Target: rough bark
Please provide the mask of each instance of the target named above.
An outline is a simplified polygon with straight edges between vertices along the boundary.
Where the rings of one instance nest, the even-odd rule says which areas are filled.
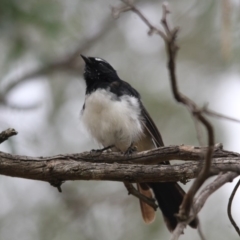
[[[8,154],[0,151],[0,174],[3,175],[50,182],[72,180],[103,180],[118,181],[137,182],[166,181],[186,181],[189,179],[196,178],[202,167],[204,153],[205,148],[200,148],[189,146],[169,146],[135,154],[129,157],[116,153],[106,153],[98,154],[86,152],[77,154],[58,155],[49,157],[32,157]],[[225,151],[217,147],[214,152],[212,165],[210,171],[210,175],[216,175],[220,172],[230,171],[240,173],[240,155],[237,153]],[[162,161],[172,159],[185,160],[190,162],[171,165],[156,164]]]

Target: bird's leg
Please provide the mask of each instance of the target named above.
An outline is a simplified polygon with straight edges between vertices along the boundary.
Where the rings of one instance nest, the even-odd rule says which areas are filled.
[[[124,155],[130,155],[135,152],[137,151],[137,147],[135,146],[133,146],[133,142],[125,152]]]
[[[92,148],[91,153],[100,153],[104,152],[104,151],[112,148],[113,146],[114,148],[114,145],[110,145],[110,146],[102,148],[103,149],[93,149]]]

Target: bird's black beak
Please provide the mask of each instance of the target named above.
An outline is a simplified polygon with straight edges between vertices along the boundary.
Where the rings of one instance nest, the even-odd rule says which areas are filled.
[[[91,62],[91,60],[87,57],[83,56],[85,55],[80,54],[82,58],[86,64],[90,64]]]

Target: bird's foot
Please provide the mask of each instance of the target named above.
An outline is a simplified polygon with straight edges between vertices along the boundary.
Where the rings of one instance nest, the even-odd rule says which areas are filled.
[[[93,149],[89,152],[94,153],[100,153],[100,154],[105,151],[112,148],[113,146],[114,145],[110,145],[110,146],[102,148],[103,149]]]
[[[128,156],[137,151],[137,147],[132,145],[125,151],[124,155],[128,155]]]

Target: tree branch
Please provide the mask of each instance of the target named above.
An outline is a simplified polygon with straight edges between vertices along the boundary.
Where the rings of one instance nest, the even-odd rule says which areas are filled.
[[[238,181],[232,192],[232,193],[229,199],[227,211],[229,219],[235,229],[239,236],[240,236],[240,230],[233,218],[232,215],[231,210],[232,202],[234,198],[236,192],[240,184],[240,180],[238,180]]]
[[[118,15],[122,12],[130,11],[130,10],[137,14],[141,19],[149,28],[148,34],[151,35],[154,33],[158,34],[159,35],[164,39],[166,40],[166,36],[163,31],[162,31],[156,27],[152,25],[148,19],[131,3],[127,0],[120,0],[128,6],[128,8],[124,8],[120,9],[119,8]],[[114,8],[115,10],[117,9],[115,8]]]
[[[240,123],[240,120],[224,115],[220,113],[218,113],[214,111],[210,110],[205,107],[204,107],[202,111],[204,111],[202,112],[210,116],[223,119],[231,121],[238,123]]]
[[[133,163],[146,164],[148,165],[153,164],[157,164],[163,162],[167,160],[175,160],[196,161],[200,161],[200,162],[204,160],[204,154],[207,150],[207,147],[197,147],[186,145],[181,145],[179,146],[175,145],[170,146],[165,146],[154,149],[133,154],[131,156],[127,156],[117,153],[112,152],[108,153],[101,153],[103,154],[93,153],[89,154],[88,152],[79,154],[74,154],[77,158],[80,157],[85,161],[96,162],[115,163],[113,162],[120,163],[125,163],[129,164]],[[222,145],[220,144],[214,147],[213,158],[232,158],[230,157],[236,158],[240,157],[239,153],[227,151],[222,149]]]
[[[135,188],[132,184],[128,182],[124,182],[124,184],[127,190],[128,190],[128,194],[130,195],[131,194],[136,197],[140,199],[146,203],[150,206],[156,211],[158,207],[158,205],[156,204],[154,199],[153,198],[149,198],[142,194],[136,189]]]
[[[237,174],[239,173],[229,172],[224,174],[220,173],[219,175],[213,182],[208,185],[203,189],[195,200],[193,204],[193,211],[191,211],[189,218],[188,217],[187,221],[183,221],[179,222],[173,233],[171,237],[171,240],[178,240],[183,231],[185,229],[189,222],[191,222],[200,211],[204,205],[209,196],[210,196],[217,190],[225,184],[225,183],[232,182],[234,178],[235,178],[239,175]]]
[[[192,179],[197,177],[201,168],[199,165],[199,158],[196,158],[194,162],[190,162],[182,164],[170,165],[157,165],[150,159],[155,159],[158,157],[163,160],[163,156],[170,156],[170,158],[178,159],[178,156],[183,156],[189,161],[191,157],[191,152],[182,155],[177,152],[175,154],[170,151],[167,151],[168,147],[160,148],[158,154],[155,149],[147,152],[140,153],[127,157],[121,154],[113,153],[104,153],[98,156],[91,153],[87,153],[60,155],[48,157],[31,157],[15,155],[0,152],[0,174],[3,175],[50,182],[51,184],[58,183],[53,186],[59,186],[62,181],[73,180],[102,180],[126,182],[171,182]],[[224,157],[226,153],[219,154],[218,150],[215,156],[223,156],[221,157],[214,158],[210,171],[210,175],[216,175],[223,171],[230,171],[240,173],[240,156],[235,156],[235,153],[227,153],[228,157]],[[148,165],[144,163],[149,161],[155,164],[152,165]],[[143,163],[145,164],[139,164],[139,160]],[[169,147],[171,151],[173,147]]]
[[[5,141],[10,137],[16,135],[17,135],[17,131],[16,130],[12,128],[9,128],[5,130],[0,133],[0,144]]]
[[[205,161],[202,169],[199,174],[199,175],[192,185],[189,190],[186,194],[182,203],[180,207],[179,213],[179,217],[184,220],[188,218],[188,217],[193,200],[194,196],[198,190],[207,178],[208,177],[211,164],[213,150],[214,144],[214,131],[212,126],[209,121],[205,118],[199,110],[198,106],[190,99],[184,95],[180,92],[177,85],[176,68],[176,58],[178,47],[176,43],[176,39],[178,30],[177,28],[171,30],[169,26],[168,27],[167,15],[169,11],[166,4],[163,4],[163,17],[161,22],[165,29],[166,34],[169,40],[165,41],[167,47],[168,59],[168,65],[173,94],[175,99],[179,102],[185,105],[189,109],[193,116],[197,119],[206,127],[208,134],[208,149],[205,156]]]
[[[122,1],[128,6],[130,10],[137,14],[149,28],[149,33],[155,33],[161,36],[165,42],[166,46],[168,61],[168,66],[172,91],[175,99],[180,103],[184,104],[193,116],[204,125],[207,130],[208,134],[208,147],[207,151],[205,155],[205,161],[201,170],[197,178],[192,185],[188,192],[185,196],[183,201],[180,207],[179,214],[184,221],[187,219],[190,211],[194,196],[209,175],[209,171],[211,164],[212,156],[214,145],[214,131],[212,126],[208,120],[203,115],[203,113],[198,106],[194,102],[179,91],[177,83],[176,70],[176,58],[177,52],[179,48],[176,43],[177,34],[179,29],[177,28],[170,29],[167,19],[167,16],[170,12],[168,8],[167,4],[163,4],[163,12],[161,22],[165,32],[163,32],[151,24],[143,14],[128,0]]]
[[[41,66],[37,68],[27,72],[21,76],[11,80],[11,81],[0,94],[0,103],[7,105],[6,101],[5,100],[7,94],[14,88],[18,85],[24,82],[42,75],[49,74],[58,71],[69,71],[76,72],[81,75],[81,69],[76,63],[79,58],[80,60],[79,55],[87,50],[97,42],[111,30],[114,26],[111,15],[105,19],[105,20],[101,25],[98,32],[89,38],[80,43],[78,47],[72,52],[67,53],[66,55],[61,57],[59,61],[59,57],[56,59],[43,66]]]

